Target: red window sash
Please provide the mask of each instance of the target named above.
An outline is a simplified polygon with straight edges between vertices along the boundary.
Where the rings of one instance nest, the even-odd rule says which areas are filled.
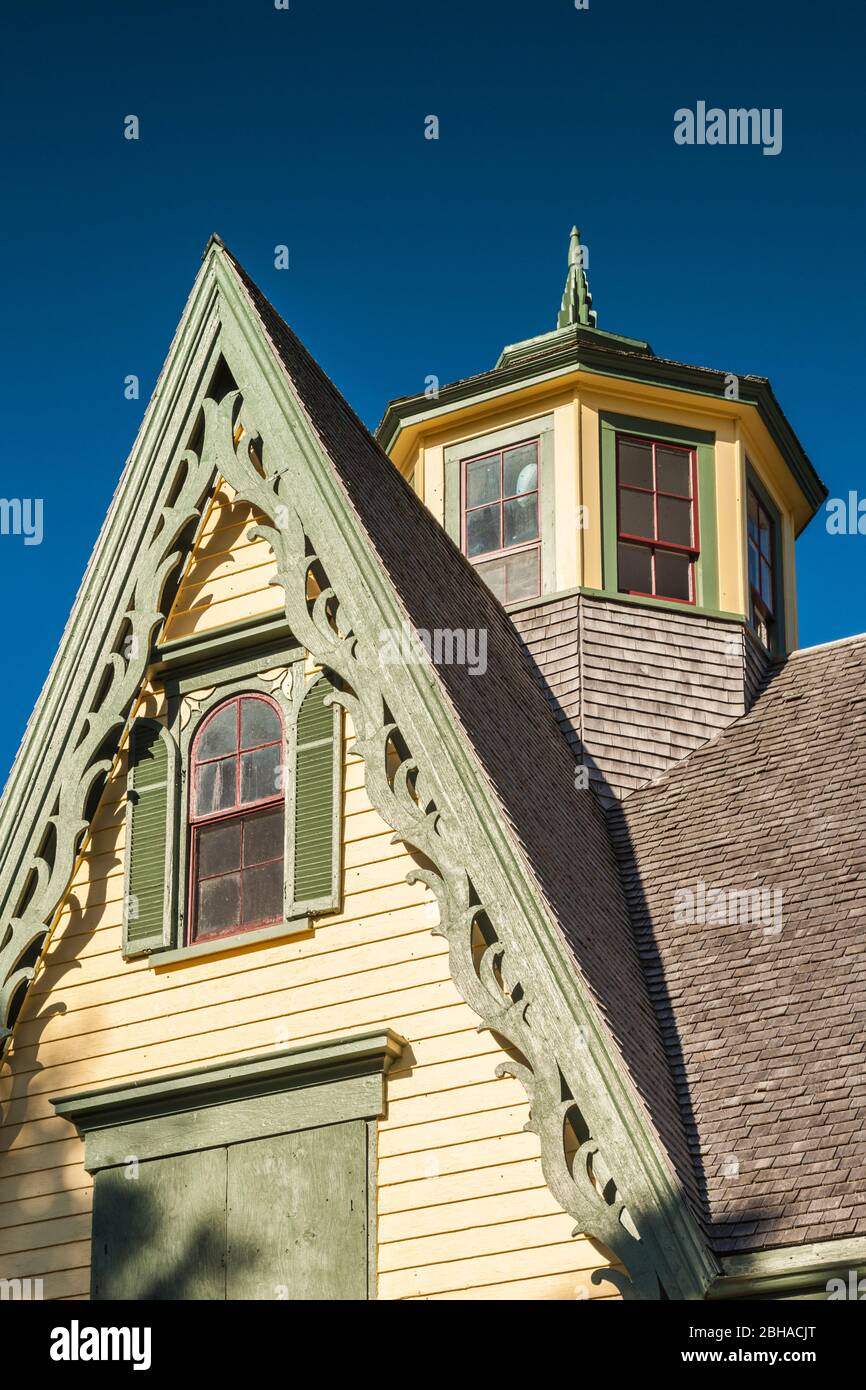
[[[253,801],[241,803],[241,754],[282,746],[284,735],[282,712],[274,701],[256,692],[232,697],[215,708],[198,730],[191,750],[190,763],[189,863],[187,899],[187,944],[196,942],[198,889],[199,883],[236,873],[239,877],[239,923],[217,932],[209,932],[202,938],[208,941],[241,934],[280,920],[281,914],[254,922],[243,922],[243,864],[246,824],[264,809],[285,807],[284,790]],[[200,878],[198,872],[199,848],[199,833],[202,828],[234,820],[241,822],[241,867]],[[231,757],[235,760],[235,804],[227,808],[199,814],[197,804],[197,773],[199,768],[223,761]],[[267,704],[277,715],[280,728],[280,739],[241,748],[241,718],[243,702],[254,700]],[[200,760],[196,751],[209,724],[233,702],[235,709],[235,752]],[[269,863],[284,862],[284,856],[249,867],[257,868]]]
[[[696,571],[695,564],[700,552],[699,514],[697,504],[697,450],[635,436],[617,435],[616,447],[617,541],[644,547],[650,551],[651,592],[632,589],[621,590],[637,597],[655,598],[688,606],[696,606]],[[656,556],[657,550],[689,555],[690,559],[689,568],[689,598],[685,599],[657,593]],[[659,533],[658,502],[659,496],[690,502],[692,541],[690,545],[657,539]],[[658,489],[656,451],[659,446],[689,455],[691,496]],[[649,488],[620,483],[620,444],[629,442],[651,445],[652,477],[653,486]],[[621,527],[621,498],[623,491],[639,492],[653,497],[653,518],[655,534],[653,538],[624,531]]]
[[[749,485],[748,494],[754,502],[756,508],[758,536],[754,542],[748,535],[748,505],[747,509],[747,544],[754,549],[757,561],[758,589],[753,585],[750,577],[750,592],[752,600],[766,620],[774,621],[775,581],[775,557],[774,530],[771,517],[753,488]],[[761,582],[765,569],[769,575],[769,589],[771,596],[770,604],[762,597]],[[760,544],[761,531],[765,523],[768,537],[770,554],[768,558],[763,555]]]

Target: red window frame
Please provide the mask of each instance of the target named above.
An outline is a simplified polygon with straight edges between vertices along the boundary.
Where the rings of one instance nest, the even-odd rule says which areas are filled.
[[[617,557],[617,585],[619,592],[696,606],[696,562],[700,553],[700,539],[698,505],[697,452],[695,448],[660,439],[618,433],[616,442],[617,548],[620,542],[642,546],[650,550],[652,587],[650,591],[622,588],[619,583],[619,563]],[[692,544],[686,545],[666,540],[658,540],[658,497],[690,501]],[[657,551],[685,554],[689,555],[689,598],[674,597],[657,591],[655,555]],[[657,448],[688,455],[689,459],[690,497],[657,488]],[[654,536],[648,537],[623,531],[621,523],[621,499],[623,491],[639,492],[653,497],[653,514]],[[630,484],[623,484],[620,479],[620,448],[623,443],[650,445],[652,450],[652,489]]]
[[[472,565],[481,565],[501,557],[531,551],[536,552],[536,586],[534,594],[523,596],[527,598],[539,597],[541,590],[541,547],[542,487],[540,441],[538,437],[531,437],[495,449],[487,450],[463,460],[461,474],[461,549]],[[517,543],[508,546],[504,546],[504,505],[507,500],[536,496],[537,538],[531,541]],[[468,552],[468,518],[471,513],[498,504],[500,547],[471,557]],[[498,501],[482,503],[472,507],[468,506],[468,467],[476,462],[498,457],[499,463],[500,488]],[[518,448],[531,446],[535,448],[536,487],[519,493],[505,493],[505,455]],[[505,603],[509,601],[506,587]]]
[[[282,711],[273,699],[258,692],[242,692],[220,702],[206,717],[197,731],[190,750],[189,771],[189,861],[187,907],[187,944],[195,944],[197,940],[210,941],[238,935],[281,921],[282,909],[272,916],[248,922],[243,921],[243,893],[244,849],[246,825],[268,810],[285,807],[285,791],[276,789],[274,794],[251,801],[241,801],[241,776],[242,754],[273,747],[283,748],[285,733]],[[199,938],[197,934],[197,900],[199,883],[208,879],[226,876],[233,873],[239,874],[240,923],[218,931],[208,932]],[[204,827],[233,821],[241,822],[240,868],[198,877],[198,853],[199,832]],[[224,760],[229,757],[235,758],[235,799],[232,806],[210,812],[198,813],[196,790],[198,768]],[[265,704],[275,712],[279,723],[279,738],[243,747],[241,729],[242,705],[256,701]],[[236,710],[236,741],[234,753],[222,754],[212,758],[200,758],[197,752],[210,723],[233,704]],[[257,863],[255,867],[278,862],[285,866],[284,836],[280,854],[271,859]]]
[[[749,560],[754,552],[757,566],[758,588],[753,585],[751,562],[748,566],[750,598],[750,618],[752,629],[760,634],[762,624],[766,633],[766,645],[769,646],[775,614],[776,600],[776,563],[774,541],[774,522],[771,514],[763,503],[756,489],[748,482],[747,487],[747,548]],[[757,514],[757,541],[752,537],[749,501],[754,503]],[[765,571],[769,577],[770,602],[763,598],[761,582]],[[760,541],[762,530],[762,518],[766,525],[769,554],[765,556]],[[760,616],[762,623],[757,620],[756,615]]]

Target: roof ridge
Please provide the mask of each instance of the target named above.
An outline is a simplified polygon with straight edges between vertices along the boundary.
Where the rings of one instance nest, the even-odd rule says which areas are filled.
[[[789,654],[789,659],[807,656],[833,648],[860,643],[866,643],[866,632],[862,632],[835,639],[805,647],[797,648]]]

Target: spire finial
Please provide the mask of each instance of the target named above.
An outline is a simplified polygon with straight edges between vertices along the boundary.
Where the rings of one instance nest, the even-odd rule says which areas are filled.
[[[586,248],[581,245],[579,229],[575,225],[571,228],[568,256],[568,272],[557,321],[557,328],[579,325],[595,327],[598,314],[592,309],[592,299],[585,270],[587,259]]]

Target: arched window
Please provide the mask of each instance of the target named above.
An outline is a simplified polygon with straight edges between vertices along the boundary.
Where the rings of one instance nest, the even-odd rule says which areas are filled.
[[[190,865],[189,940],[198,941],[262,927],[282,919],[284,910],[284,857],[283,724],[279,709],[268,697],[257,694],[242,694],[225,701],[207,717],[197,734],[192,748],[190,786]]]

